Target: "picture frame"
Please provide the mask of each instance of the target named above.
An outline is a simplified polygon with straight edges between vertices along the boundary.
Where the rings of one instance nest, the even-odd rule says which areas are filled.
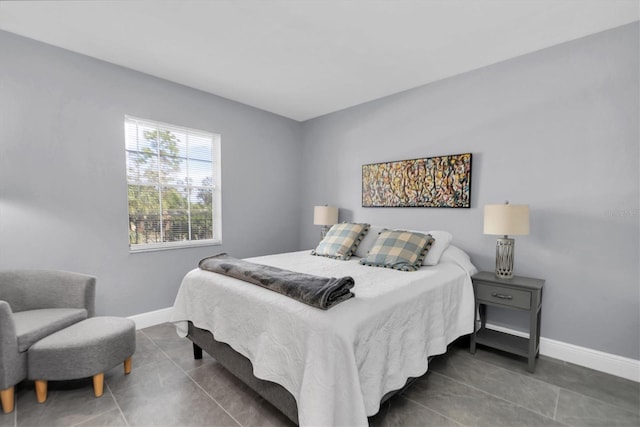
[[[440,156],[362,165],[362,207],[425,207],[448,208],[471,208],[471,179],[472,153],[464,153]]]

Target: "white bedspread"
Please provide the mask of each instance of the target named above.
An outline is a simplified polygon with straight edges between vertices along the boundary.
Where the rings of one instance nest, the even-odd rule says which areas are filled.
[[[436,267],[424,267],[416,272],[405,272],[359,265],[357,258],[345,262],[311,255],[306,251],[247,259],[254,262],[321,276],[352,276],[356,282],[353,291],[356,296],[326,311],[315,308],[255,285],[207,271],[194,269],[184,277],[175,302],[172,317],[180,335],[185,336],[189,319],[197,327],[210,330],[217,340],[228,343],[231,347],[251,360],[256,377],[278,383],[287,389],[297,400],[300,426],[367,426],[367,417],[378,412],[380,399],[389,391],[401,388],[409,377],[419,377],[427,371],[427,356],[445,353],[447,344],[462,335],[472,332],[474,317],[473,291],[470,277],[476,270],[462,251],[451,246]]]

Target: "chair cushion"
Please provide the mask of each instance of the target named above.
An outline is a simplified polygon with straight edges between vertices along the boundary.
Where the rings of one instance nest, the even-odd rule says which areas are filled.
[[[30,310],[13,313],[13,317],[15,325],[18,342],[18,350],[22,352],[26,351],[32,344],[49,335],[87,318],[88,314],[86,309],[68,308],[55,308],[51,309],[44,309]]]

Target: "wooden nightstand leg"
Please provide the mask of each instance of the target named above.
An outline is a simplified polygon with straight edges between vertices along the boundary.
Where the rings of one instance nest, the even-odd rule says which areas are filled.
[[[479,307],[478,307],[481,324],[480,328],[481,330],[485,328],[486,324],[486,305],[484,304],[479,304]]]
[[[535,373],[536,358],[535,355],[530,355],[528,359],[528,364],[527,371],[531,373]]]
[[[538,318],[539,308],[537,309],[532,309],[530,313],[530,332],[529,336],[528,357],[528,366],[527,370],[534,374],[536,362],[536,358],[538,346],[539,334],[539,325]]]
[[[470,353],[475,355],[476,351],[476,345],[477,347],[476,339],[476,335],[478,328],[478,321],[480,320],[481,322],[482,316],[478,320],[478,316],[480,312],[480,306],[479,304],[475,304],[474,318],[473,331],[471,335],[470,342]]]
[[[536,347],[536,358],[538,358],[540,349],[540,339],[541,319],[541,306],[538,311],[537,318],[537,328]]]

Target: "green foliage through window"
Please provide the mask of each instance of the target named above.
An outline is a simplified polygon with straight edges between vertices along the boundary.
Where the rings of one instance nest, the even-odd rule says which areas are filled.
[[[220,178],[219,135],[196,131],[130,117],[126,117],[125,124],[129,217],[129,242],[132,248],[154,246],[175,242],[220,241]]]

